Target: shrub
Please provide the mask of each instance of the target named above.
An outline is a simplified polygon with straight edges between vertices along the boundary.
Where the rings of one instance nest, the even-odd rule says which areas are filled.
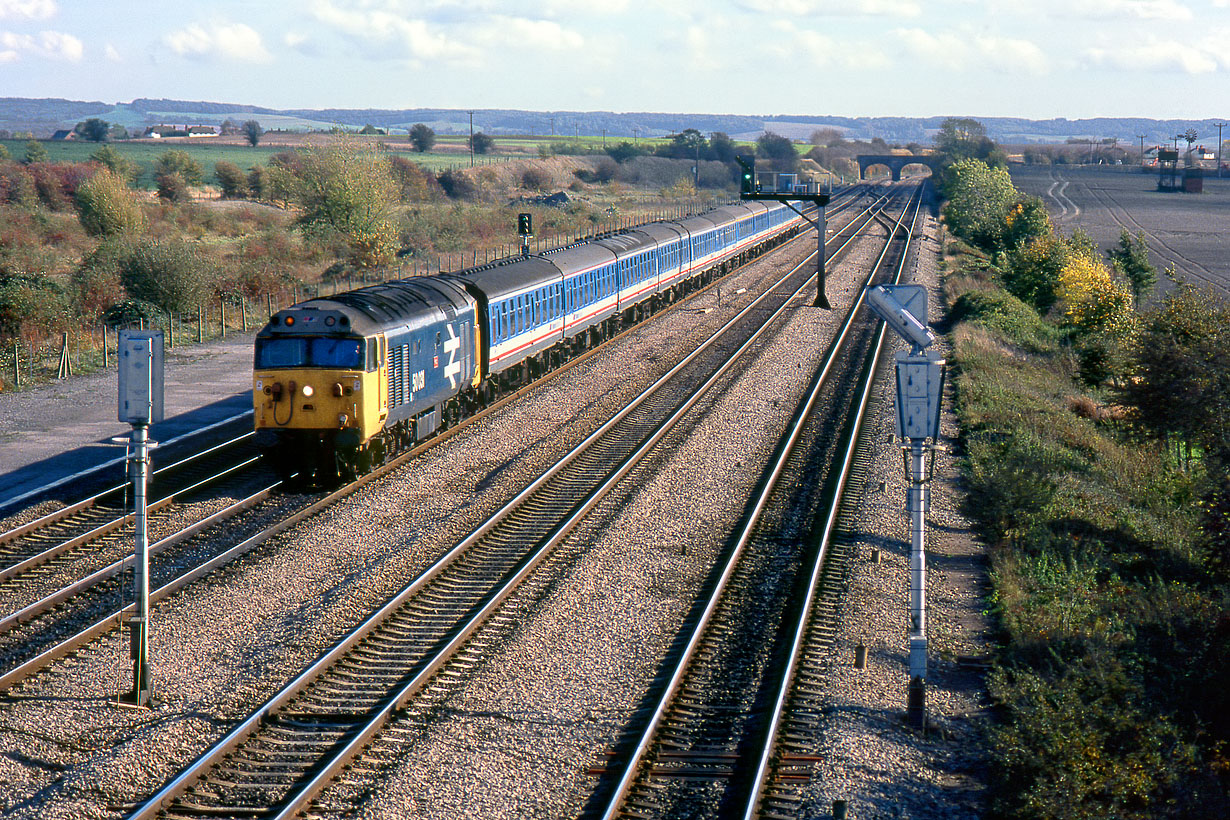
[[[476,198],[478,194],[478,187],[469,176],[459,170],[449,170],[440,174],[437,179],[440,186],[448,197],[452,199],[462,199],[471,200]]]
[[[77,188],[96,171],[97,166],[89,163],[36,163],[28,166],[28,172],[33,181],[38,198],[49,208],[56,211],[69,209],[74,200]]]
[[[1060,272],[1068,257],[1068,249],[1064,242],[1052,235],[1034,238],[1022,244],[1018,244],[1008,253],[1005,267],[1001,278],[1006,289],[1021,300],[1031,305],[1041,314],[1047,313],[1056,301],[1056,289]]]
[[[104,145],[91,155],[91,159],[104,165],[128,184],[135,184],[141,172],[138,166],[110,145]]]
[[[68,303],[63,288],[49,277],[39,274],[28,274],[0,269],[0,334],[12,337],[23,337],[33,342],[42,341],[64,327],[68,312]]]
[[[1130,289],[1097,258],[1082,251],[1071,253],[1059,273],[1056,289],[1056,296],[1066,322],[1079,330],[1087,332],[1118,333],[1130,331],[1133,320],[1133,298]]]
[[[165,152],[156,159],[153,168],[155,178],[167,175],[178,174],[187,186],[198,186],[202,184],[204,177],[204,173],[200,164],[186,151],[178,149],[173,149]]]
[[[400,198],[403,202],[420,201],[428,201],[439,199],[443,194],[441,187],[434,175],[420,165],[400,156],[393,156],[390,160],[390,170],[394,181],[400,191]]]
[[[90,236],[104,236],[131,235],[140,232],[144,226],[144,217],[137,201],[121,176],[104,167],[90,179],[83,183],[76,192],[76,204],[81,225]]]
[[[99,246],[82,264],[82,277],[106,277],[113,272],[133,299],[154,304],[163,311],[184,312],[193,311],[212,294],[216,278],[214,270],[203,261],[199,250],[182,241],[161,241],[145,239],[111,239]]]
[[[536,165],[531,165],[524,170],[521,177],[521,183],[522,187],[534,191],[541,191],[547,189],[552,185],[553,179],[552,175],[546,169]]]
[[[214,173],[221,189],[222,197],[226,199],[238,199],[245,198],[249,192],[248,180],[243,171],[234,163],[227,161],[220,161],[215,164]]]
[[[183,202],[189,200],[191,197],[188,185],[183,176],[177,172],[158,174],[156,178],[157,184],[157,192],[159,197],[170,202]]]
[[[37,201],[37,193],[35,189],[34,182],[26,166],[13,162],[0,163],[0,202],[28,207],[34,205]]]

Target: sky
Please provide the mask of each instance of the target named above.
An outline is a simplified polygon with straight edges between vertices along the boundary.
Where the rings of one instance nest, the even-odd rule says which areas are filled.
[[[673,0],[655,3],[634,0],[312,0],[0,0],[0,95],[123,102],[142,97],[228,102],[280,108],[513,108],[546,111],[634,111],[766,115],[1091,117],[1209,118],[1230,116],[1230,0]]]

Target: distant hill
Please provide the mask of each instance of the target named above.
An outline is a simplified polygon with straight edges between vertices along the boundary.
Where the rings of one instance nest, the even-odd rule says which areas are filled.
[[[160,124],[218,124],[227,119],[239,122],[256,118],[264,127],[291,130],[320,130],[338,126],[357,129],[367,124],[397,132],[423,121],[442,134],[468,133],[470,113],[463,109],[277,109],[245,104],[139,98],[127,103],[49,99],[0,98],[0,130],[32,133],[43,138],[92,116],[122,124],[131,129]],[[490,109],[474,111],[474,129],[494,134],[571,135],[602,135],[618,141],[639,136],[662,136],[693,127],[705,133],[721,131],[737,138],[754,138],[768,130],[795,139],[806,139],[818,128],[836,128],[855,140],[878,138],[897,143],[928,143],[945,117],[848,117],[824,115],[771,115],[761,116],[589,111],[585,112]],[[1216,132],[1212,120],[1160,120],[1144,118],[1111,118],[1030,120],[1025,118],[975,117],[986,126],[990,137],[1004,143],[1059,142],[1072,138],[1116,138],[1133,145],[1142,133],[1151,144],[1169,139],[1174,135],[1193,127],[1205,142]]]

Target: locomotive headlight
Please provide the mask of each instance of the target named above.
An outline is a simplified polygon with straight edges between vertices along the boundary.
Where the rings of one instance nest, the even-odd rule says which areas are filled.
[[[357,379],[354,381],[353,388],[354,392],[359,392],[361,385],[361,380]]]
[[[263,384],[263,380],[257,379],[255,385],[255,390],[259,391],[263,390],[264,385]]]
[[[305,384],[302,389],[302,392],[305,397],[310,397],[314,394],[314,390],[312,386]]]
[[[345,427],[349,419],[346,414],[338,414],[338,421],[339,427]]]

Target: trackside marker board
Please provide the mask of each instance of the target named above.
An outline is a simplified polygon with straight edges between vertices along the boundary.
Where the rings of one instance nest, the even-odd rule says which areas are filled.
[[[120,330],[119,336],[118,362],[119,370],[118,421],[134,424],[151,424],[164,420],[164,358],[163,333],[159,331],[142,331]]]

